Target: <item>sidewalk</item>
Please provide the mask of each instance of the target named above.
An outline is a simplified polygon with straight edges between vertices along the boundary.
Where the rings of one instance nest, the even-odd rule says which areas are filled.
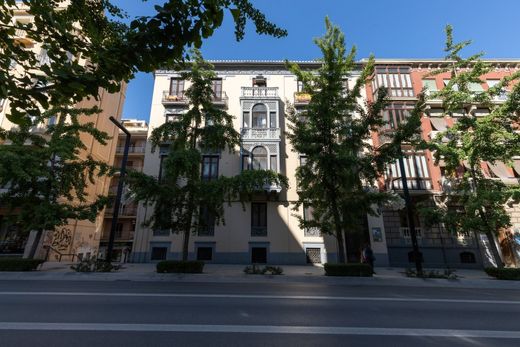
[[[30,272],[0,272],[0,280],[60,280],[83,281],[153,281],[176,282],[215,282],[238,283],[300,283],[360,286],[364,285],[385,286],[436,287],[473,288],[520,289],[520,282],[512,281],[501,281],[490,278],[482,270],[457,270],[456,273],[459,278],[455,280],[437,279],[427,279],[409,278],[404,275],[404,268],[376,268],[377,274],[370,278],[348,277],[329,277],[324,275],[323,266],[305,266],[283,265],[284,274],[279,276],[265,275],[247,275],[243,273],[244,265],[210,264],[205,265],[203,274],[159,274],[155,272],[155,264],[145,263],[136,264],[132,263],[123,264],[123,269],[110,273],[76,273],[70,269],[70,264],[64,263],[46,262],[40,271]]]

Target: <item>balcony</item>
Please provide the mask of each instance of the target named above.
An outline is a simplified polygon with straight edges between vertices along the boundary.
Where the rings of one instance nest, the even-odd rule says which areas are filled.
[[[145,152],[145,146],[138,146],[136,147],[129,147],[128,153],[131,154],[144,154]],[[116,153],[119,154],[123,154],[124,152],[124,146],[118,146],[116,149]]]
[[[295,106],[301,106],[306,105],[310,102],[311,98],[311,95],[307,93],[301,92],[295,92],[294,95],[294,102]]]
[[[407,227],[400,227],[400,231],[401,235],[404,239],[406,244],[412,244],[411,237],[410,229]],[[422,238],[422,229],[419,227],[415,227],[416,234],[418,242],[420,242]]]
[[[220,95],[215,95],[215,93],[212,97],[212,100],[213,104],[220,106],[227,106],[228,104],[228,98],[226,93],[222,91]]]
[[[162,102],[163,104],[174,105],[186,105],[188,104],[188,100],[185,95],[184,93],[171,94],[169,90],[163,92]]]
[[[278,98],[278,88],[276,87],[242,87],[241,92],[241,97],[244,98]]]
[[[280,140],[280,135],[281,133],[280,128],[241,128],[241,136],[242,140]]]
[[[128,205],[130,206],[126,206],[120,207],[119,212],[119,217],[135,217],[137,214],[137,206],[135,205]],[[111,217],[114,212],[114,207],[110,207],[105,209],[105,214],[109,217]]]

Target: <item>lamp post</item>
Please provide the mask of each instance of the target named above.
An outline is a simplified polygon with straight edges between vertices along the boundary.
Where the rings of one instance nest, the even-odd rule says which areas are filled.
[[[422,265],[417,238],[417,236],[415,228],[414,217],[412,209],[412,205],[410,197],[407,183],[406,172],[404,164],[403,153],[401,148],[399,148],[399,164],[401,175],[401,179],[403,187],[403,191],[407,213],[408,223],[412,244],[415,264],[416,266],[417,275],[421,276],[423,272]]]
[[[116,231],[123,188],[125,175],[126,175],[126,166],[128,155],[129,148],[130,144],[131,135],[127,129],[117,120],[111,116],[108,118],[120,129],[125,133],[126,137],[123,157],[120,169],[120,178],[118,184],[116,196],[114,203],[113,210],[113,214],[111,227],[105,260],[109,264],[112,260],[112,256],[114,243],[115,233]]]

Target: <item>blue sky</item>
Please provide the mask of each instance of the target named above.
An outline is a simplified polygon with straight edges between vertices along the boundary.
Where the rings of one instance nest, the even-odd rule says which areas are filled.
[[[378,58],[439,58],[443,57],[444,37],[444,27],[447,23],[454,25],[455,40],[472,39],[473,43],[467,54],[484,51],[489,58],[520,58],[520,27],[517,23],[520,4],[520,0],[437,0],[433,1],[415,0],[377,0],[365,1],[343,0],[252,0],[254,4],[266,14],[269,19],[288,30],[289,34],[286,38],[278,39],[257,35],[249,25],[244,41],[237,43],[234,38],[232,18],[227,16],[222,27],[210,38],[204,42],[202,51],[206,59],[280,59],[305,60],[319,57],[319,52],[311,40],[324,33],[324,17],[328,15],[332,22],[340,26],[346,36],[348,46],[355,44],[358,49],[358,60],[372,53]],[[122,118],[135,118],[148,120],[153,86],[153,75],[140,73],[129,84]],[[153,4],[162,4],[165,0],[114,0],[113,2],[126,10],[131,17],[153,14]]]

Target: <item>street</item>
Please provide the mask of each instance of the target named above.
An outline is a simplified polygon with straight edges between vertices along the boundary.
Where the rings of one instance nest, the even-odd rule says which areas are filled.
[[[517,319],[520,314],[520,291],[508,289],[480,289],[347,285],[291,283],[194,283],[118,281],[12,281],[0,281],[0,346],[223,346],[509,346],[520,346],[520,332]]]

